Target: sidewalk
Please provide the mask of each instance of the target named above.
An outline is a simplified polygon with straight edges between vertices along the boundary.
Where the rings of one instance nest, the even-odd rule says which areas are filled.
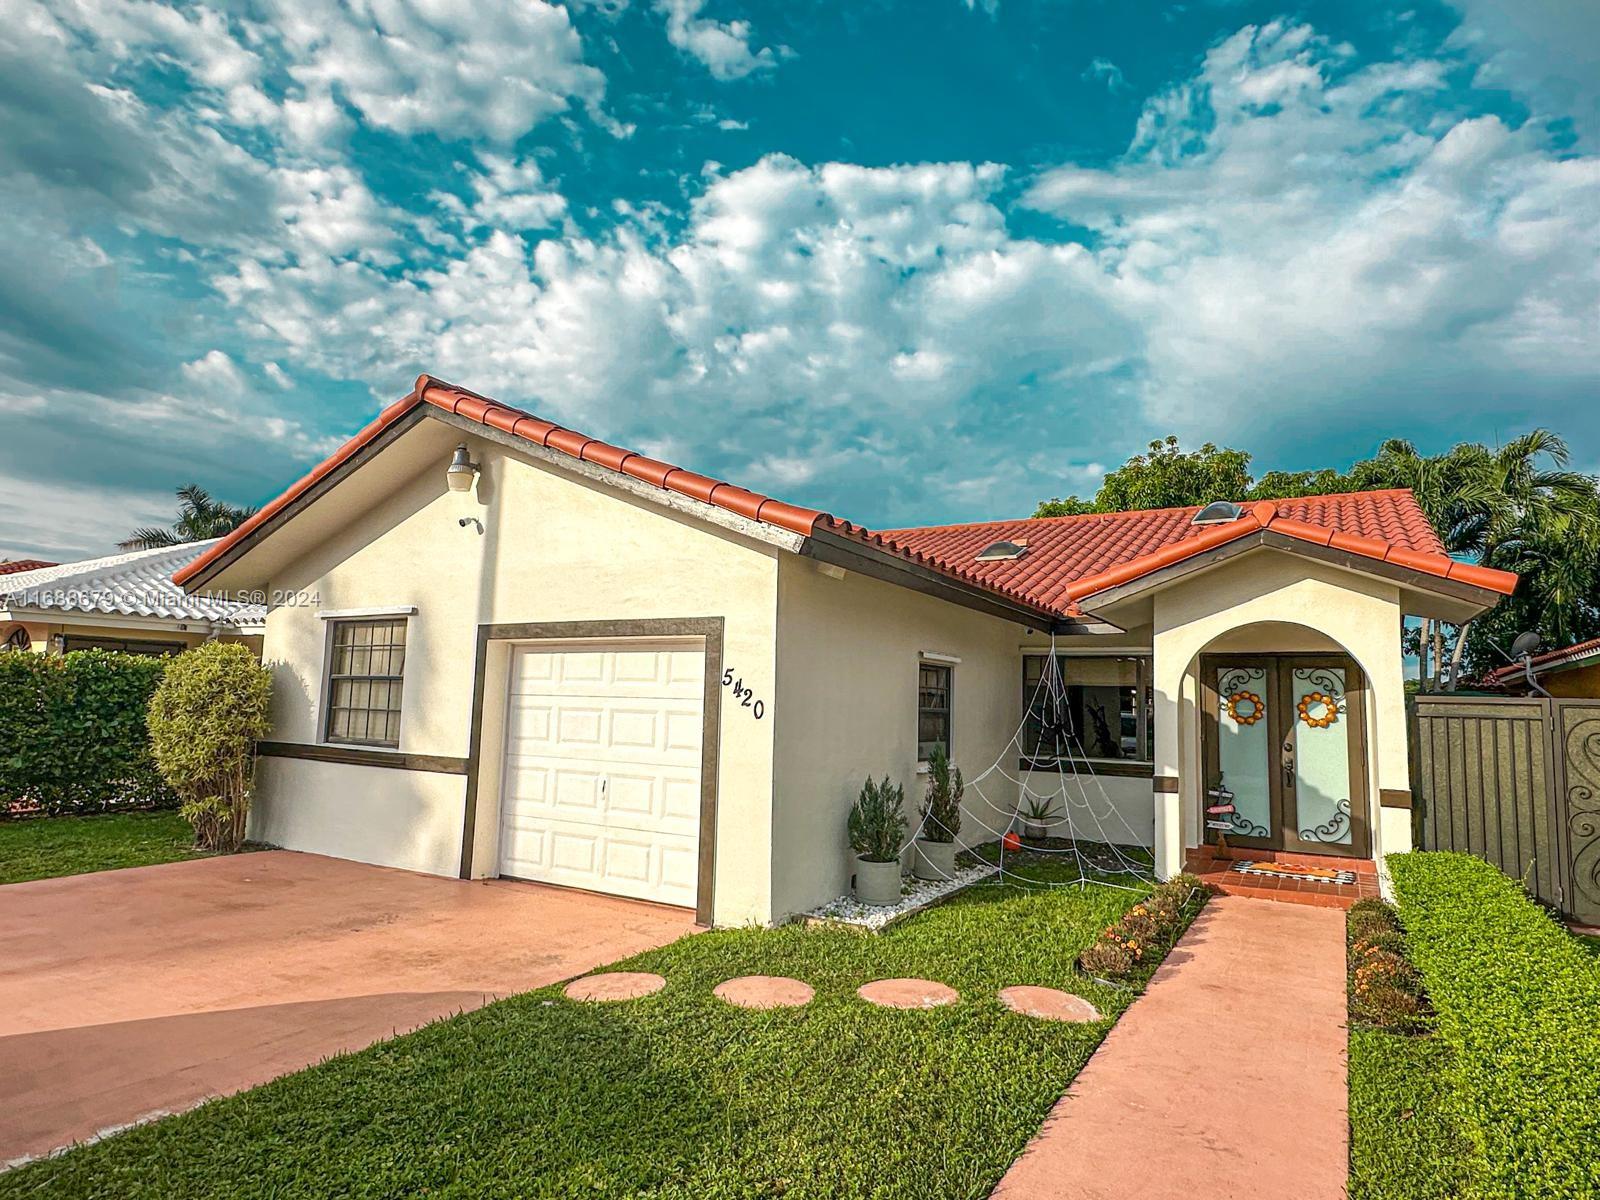
[[[1341,1200],[1348,1171],[1344,911],[1225,896],[1212,900],[1076,1080],[993,1194],[993,1200],[1216,1200],[1275,1195],[1304,1200]]]

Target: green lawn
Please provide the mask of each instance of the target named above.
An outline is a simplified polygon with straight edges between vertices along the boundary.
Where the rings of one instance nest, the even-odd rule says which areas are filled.
[[[187,822],[173,811],[37,818],[0,822],[0,885],[121,868],[171,862],[201,856],[193,848],[193,833]]]
[[[0,1176],[0,1197],[315,1197],[444,1196],[744,1198],[920,1200],[986,1196],[1110,1027],[1040,1022],[1005,1011],[994,994],[1005,984],[1048,984],[1079,992],[1114,1017],[1134,998],[1131,990],[1095,984],[1075,971],[1074,957],[1136,898],[1128,890],[982,886],[876,936],[838,929],[748,929],[704,933],[617,965],[664,974],[669,986],[653,997],[612,1005],[574,1004],[555,987],[516,997],[177,1116]],[[814,984],[817,999],[804,1009],[759,1013],[730,1008],[710,994],[717,982],[746,973],[793,975]],[[934,1011],[891,1011],[868,1006],[853,994],[862,982],[893,976],[931,976],[960,990],[962,1003]]]

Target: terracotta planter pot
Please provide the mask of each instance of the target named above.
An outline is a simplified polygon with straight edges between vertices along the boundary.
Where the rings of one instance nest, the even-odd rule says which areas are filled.
[[[901,900],[901,866],[899,861],[874,862],[858,857],[856,861],[855,890],[857,900],[866,905],[893,905]]]
[[[914,844],[913,871],[916,878],[926,881],[937,882],[954,877],[956,846],[954,842],[935,842],[918,838]]]

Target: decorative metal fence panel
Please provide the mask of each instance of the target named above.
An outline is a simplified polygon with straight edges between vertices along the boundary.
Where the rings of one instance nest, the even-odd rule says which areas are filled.
[[[1534,896],[1580,921],[1600,925],[1600,700],[1424,695],[1412,699],[1411,765],[1417,841],[1423,849],[1462,851],[1482,858],[1523,882]]]

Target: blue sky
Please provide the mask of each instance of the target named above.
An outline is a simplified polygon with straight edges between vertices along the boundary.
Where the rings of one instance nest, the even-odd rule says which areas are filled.
[[[1109,0],[855,0],[847,5],[678,0],[546,4],[538,0],[265,0],[212,7],[131,0],[0,0],[0,536],[0,555],[103,553],[130,527],[169,514],[171,489],[193,479],[232,501],[259,504],[301,474],[425,370],[592,433],[787,498],[882,526],[1026,513],[1040,497],[1092,489],[1102,471],[1166,432],[1251,449],[1260,469],[1342,465],[1395,435],[1432,447],[1549,424],[1568,436],[1581,466],[1600,466],[1600,8],[1557,0],[1415,4],[1114,3]]]

